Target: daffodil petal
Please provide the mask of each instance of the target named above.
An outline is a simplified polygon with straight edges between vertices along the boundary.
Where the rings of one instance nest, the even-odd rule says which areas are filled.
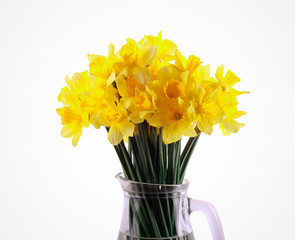
[[[163,39],[165,40],[162,40],[161,47],[159,49],[159,56],[162,60],[166,61],[164,60],[170,60],[169,58],[173,57],[171,55],[176,51],[174,50],[178,47],[177,46],[173,41],[167,39]]]
[[[116,81],[117,87],[119,94],[123,97],[127,97],[128,95],[126,83],[126,81],[122,75],[120,76],[118,76]]]
[[[216,74],[215,75],[218,81],[221,82],[223,80],[223,76],[224,66],[222,65],[218,67],[216,71]]]
[[[201,116],[198,121],[197,124],[198,129],[202,132],[207,133],[205,134],[211,135],[213,131],[213,123],[211,124],[206,116],[202,115]]]
[[[69,138],[74,136],[75,134],[75,133],[80,125],[79,122],[75,121],[69,124],[64,125],[61,131],[61,133],[62,137]]]
[[[129,116],[129,118],[133,123],[138,124],[143,122],[147,116],[148,114],[152,114],[152,112],[150,111],[135,111],[137,112],[132,112]]]
[[[134,66],[134,67],[128,69],[128,74],[139,82],[144,85],[146,85],[147,82],[150,81],[151,77],[151,73],[150,70],[145,67],[138,66]]]
[[[163,140],[165,144],[169,144],[173,142],[175,142],[181,139],[182,135],[178,128],[177,124],[173,124],[175,125],[165,126],[163,129]]]
[[[94,60],[99,56],[94,54],[93,54],[89,54],[87,55],[89,62],[92,62]]]
[[[133,136],[134,128],[134,123],[129,122],[131,121],[126,120],[120,123],[120,130],[122,133],[124,137],[129,137]]]
[[[237,133],[241,127],[242,127],[246,125],[244,123],[240,123],[233,119],[225,119],[222,123],[225,128],[229,131],[233,133]]]
[[[80,124],[78,128],[76,130],[75,135],[72,140],[72,146],[74,146],[74,148],[77,144],[81,136],[83,127],[83,124]]]
[[[62,116],[64,113],[64,108],[60,108],[56,109],[56,111],[58,114],[58,115]]]
[[[99,129],[101,127],[101,123],[99,122],[97,118],[93,117],[95,118],[91,117],[90,119],[90,123],[97,129]]]
[[[195,91],[195,95],[194,95],[196,99],[195,99],[198,105],[201,105],[203,101],[203,99],[205,95],[205,90],[198,84],[196,84]]]
[[[195,137],[197,134],[194,128],[191,124],[190,122],[185,122],[181,125],[184,125],[180,128],[184,129],[182,131],[182,135],[189,137]]]
[[[185,71],[186,61],[186,60],[183,55],[182,55],[178,49],[176,49],[175,52],[175,66],[181,70],[181,71]]]
[[[108,79],[107,80],[107,86],[111,85],[115,80],[116,79],[116,75],[115,72],[112,72]]]
[[[69,103],[65,97],[64,98],[65,93],[71,92],[69,91],[71,90],[67,87],[63,87],[65,88],[62,88],[60,94],[58,96],[58,101],[63,103],[64,105],[68,105]]]
[[[234,73],[229,70],[228,70],[224,78],[226,81],[229,87],[231,87],[238,82],[240,82],[240,80],[237,76],[236,77]]]
[[[115,48],[113,44],[111,42],[108,47],[108,58],[112,58],[114,54],[115,50]]]
[[[84,126],[88,128],[89,126],[89,116],[87,112],[83,111],[81,114],[82,121],[84,125]]]
[[[165,125],[166,124],[167,112],[161,111],[156,112],[153,116],[152,116],[148,119],[147,119],[150,125],[156,127],[160,128],[161,127]]]
[[[156,46],[149,46],[147,47],[141,47],[139,51],[140,55],[140,62],[139,64],[143,66],[151,64],[156,56],[158,47]]]
[[[121,132],[119,127],[116,125],[114,125],[110,127],[108,134],[108,138],[109,142],[113,145],[117,145],[122,141],[123,137],[123,136],[122,132]]]
[[[231,117],[234,119],[238,118],[244,115],[245,114],[247,113],[243,111],[235,111],[232,115],[231,113]]]

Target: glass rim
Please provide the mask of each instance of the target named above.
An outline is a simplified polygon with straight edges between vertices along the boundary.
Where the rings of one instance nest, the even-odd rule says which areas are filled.
[[[131,180],[129,180],[125,178],[123,173],[121,172],[115,175],[115,176],[119,181],[121,184],[122,189],[127,192],[149,193],[151,194],[154,193],[177,193],[187,191],[189,184],[190,184],[188,180],[184,179],[182,184],[163,184],[153,183],[139,182]]]

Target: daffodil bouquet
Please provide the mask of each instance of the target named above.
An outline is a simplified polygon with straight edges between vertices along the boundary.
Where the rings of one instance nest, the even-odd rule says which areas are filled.
[[[236,132],[245,125],[235,120],[246,113],[237,109],[237,96],[244,93],[233,88],[234,84],[241,80],[229,69],[225,75],[223,65],[217,68],[215,77],[210,76],[210,65],[203,65],[199,57],[191,55],[187,58],[182,55],[173,41],[162,38],[161,32],[156,36],[145,36],[138,42],[129,38],[117,53],[113,44],[109,44],[108,56],[89,54],[89,69],[83,72],[77,73],[71,78],[66,76],[65,80],[68,86],[63,87],[57,99],[65,105],[57,111],[61,118],[63,126],[61,133],[63,137],[72,138],[72,145],[76,146],[81,135],[83,127],[87,127],[91,124],[97,129],[104,125],[108,133],[108,140],[114,147],[121,163],[125,178],[139,182],[165,184],[178,184],[182,183],[188,163],[201,132],[210,135],[213,130],[213,126],[218,124],[224,136]],[[164,216],[160,211],[158,216],[151,217],[143,220],[139,215],[139,222],[153,226],[163,224],[160,219]],[[165,219],[162,236],[173,236],[172,219]],[[181,141],[183,135],[188,137],[185,147],[181,151]],[[157,234],[152,232],[146,233],[143,226],[142,234],[157,238]],[[153,208],[148,203],[144,208]]]

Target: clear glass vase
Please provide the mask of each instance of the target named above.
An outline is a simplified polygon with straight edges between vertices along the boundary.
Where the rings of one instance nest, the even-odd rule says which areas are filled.
[[[195,211],[199,211],[203,212],[208,220],[213,240],[224,240],[223,230],[219,216],[215,208],[208,202],[192,199],[187,196],[187,192],[189,184],[188,180],[184,180],[183,184],[176,185],[158,184],[143,183],[126,180],[123,174],[121,173],[116,175],[124,194],[123,210],[118,240],[195,240],[190,220],[190,214]]]

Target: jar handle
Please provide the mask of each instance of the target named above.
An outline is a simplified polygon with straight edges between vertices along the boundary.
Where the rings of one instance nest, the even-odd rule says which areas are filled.
[[[212,238],[214,240],[224,240],[224,234],[220,218],[215,207],[210,203],[203,201],[190,198],[189,199],[189,213],[191,213],[195,211],[199,211],[203,213],[207,219],[208,222],[210,227]]]

